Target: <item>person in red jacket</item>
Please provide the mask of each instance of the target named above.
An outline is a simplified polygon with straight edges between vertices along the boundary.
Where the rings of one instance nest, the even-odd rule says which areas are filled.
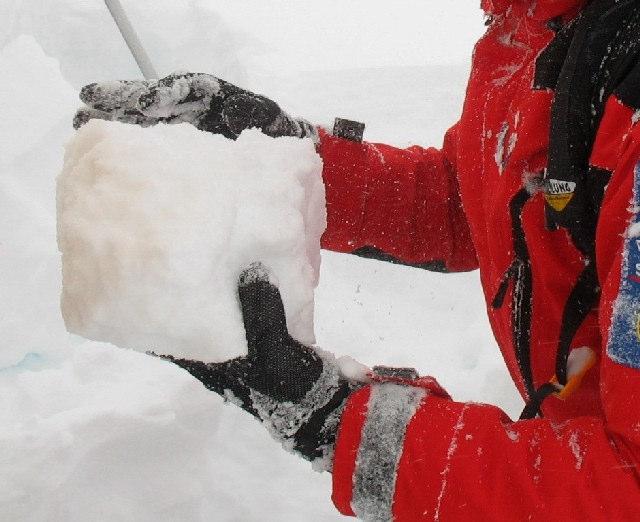
[[[489,29],[476,46],[462,117],[446,134],[442,149],[414,147],[403,149],[360,141],[358,125],[339,125],[333,134],[283,113],[274,102],[207,75],[174,75],[159,81],[91,84],[80,95],[87,106],[76,115],[76,126],[92,118],[116,119],[145,125],[186,120],[202,129],[235,138],[245,127],[258,127],[271,136],[313,137],[323,159],[329,224],[321,242],[324,248],[444,271],[479,270],[492,328],[512,376],[528,405],[517,422],[492,405],[454,402],[431,378],[420,378],[407,369],[373,368],[365,384],[345,377],[332,356],[300,344],[288,335],[278,289],[270,283],[268,270],[257,262],[241,274],[239,292],[250,354],[221,364],[166,358],[188,370],[206,385],[256,416],[285,447],[333,473],[333,499],[340,512],[367,520],[636,520],[640,497],[640,128],[640,8],[635,0],[483,0]]]

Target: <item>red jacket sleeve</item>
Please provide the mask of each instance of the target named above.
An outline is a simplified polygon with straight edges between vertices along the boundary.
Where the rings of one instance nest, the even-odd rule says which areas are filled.
[[[602,207],[596,239],[599,278],[603,287],[599,310],[599,326],[602,342],[598,359],[603,416],[570,418],[558,423],[544,418],[513,422],[497,407],[473,403],[461,403],[433,395],[416,384],[380,383],[360,390],[351,397],[341,421],[334,464],[334,501],[342,513],[372,520],[416,521],[421,520],[518,520],[537,521],[560,520],[637,520],[640,501],[640,223],[640,144],[640,126],[633,126],[633,113],[612,99],[607,109],[608,119],[603,122],[592,163],[613,172]]]
[[[477,262],[465,216],[461,205],[454,165],[456,133],[455,127],[446,134],[443,149],[412,147],[404,150],[385,145],[369,143],[357,143],[322,133],[319,150],[324,162],[323,174],[326,190],[328,225],[322,240],[322,247],[332,250],[350,253],[366,247],[373,247],[403,262],[413,264],[442,263],[448,271],[463,271],[477,268]]]
[[[420,392],[419,388],[389,383],[366,388],[354,394],[343,416],[336,449],[333,473],[333,500],[344,515],[356,515],[363,520],[428,521],[455,521],[459,520],[510,521],[588,520],[592,521],[635,520],[640,502],[640,492],[634,468],[637,461],[627,458],[603,421],[591,417],[578,418],[558,424],[542,419],[513,422],[499,409],[488,405],[455,402]]]

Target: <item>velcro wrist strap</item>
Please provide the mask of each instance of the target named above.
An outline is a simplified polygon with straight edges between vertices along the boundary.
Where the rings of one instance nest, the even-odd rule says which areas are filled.
[[[365,127],[364,123],[346,119],[336,118],[335,120],[332,135],[356,142],[362,142]]]
[[[416,369],[413,368],[399,367],[376,366],[369,372],[368,376],[373,383],[391,383],[414,387],[418,387],[427,390],[430,394],[447,399],[452,399],[446,391],[438,382],[435,378],[428,376],[420,377]]]

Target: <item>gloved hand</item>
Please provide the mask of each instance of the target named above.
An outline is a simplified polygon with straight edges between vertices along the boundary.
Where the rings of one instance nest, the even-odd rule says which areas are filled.
[[[76,129],[91,119],[100,119],[149,126],[159,123],[176,123],[187,122],[204,131],[222,135],[234,140],[243,130],[256,127],[271,137],[290,136],[303,138],[308,136],[317,141],[317,129],[305,120],[293,118],[281,110],[275,102],[263,96],[252,93],[211,75],[198,73],[173,74],[159,80],[141,81],[114,81],[89,84],[82,88],[79,98],[87,105],[76,112],[73,124]]]
[[[333,452],[340,416],[349,394],[359,385],[342,377],[335,359],[327,354],[323,354],[294,340],[288,333],[284,310],[279,291],[269,280],[267,270],[260,264],[255,264],[241,274],[238,290],[248,345],[248,355],[222,363],[209,363],[158,355],[184,368],[211,390],[250,413],[262,422],[274,438],[282,443],[285,448],[311,461],[316,469],[331,471]]]

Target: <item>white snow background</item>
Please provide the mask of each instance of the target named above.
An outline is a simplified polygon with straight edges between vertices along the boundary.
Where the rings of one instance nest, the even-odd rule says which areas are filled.
[[[55,179],[62,166],[63,146],[72,134],[71,119],[77,104],[77,91],[83,84],[98,80],[140,77],[101,0],[2,0],[0,8],[0,398],[0,521],[263,521],[342,520],[330,502],[330,475],[312,472],[309,464],[283,451],[252,418],[208,392],[184,371],[142,354],[84,340],[66,333],[59,313],[60,259],[56,244]],[[212,73],[274,98],[288,111],[318,122],[331,122],[336,115],[367,122],[366,138],[401,146],[410,144],[439,145],[444,131],[459,115],[472,46],[483,30],[478,0],[397,0],[322,0],[221,0],[217,2],[178,0],[125,0],[124,5],[161,75],[180,69]],[[407,365],[437,377],[456,399],[495,403],[514,416],[521,407],[489,329],[477,273],[444,275],[324,252],[316,301],[316,335],[319,345],[340,355],[351,355],[366,364]]]

